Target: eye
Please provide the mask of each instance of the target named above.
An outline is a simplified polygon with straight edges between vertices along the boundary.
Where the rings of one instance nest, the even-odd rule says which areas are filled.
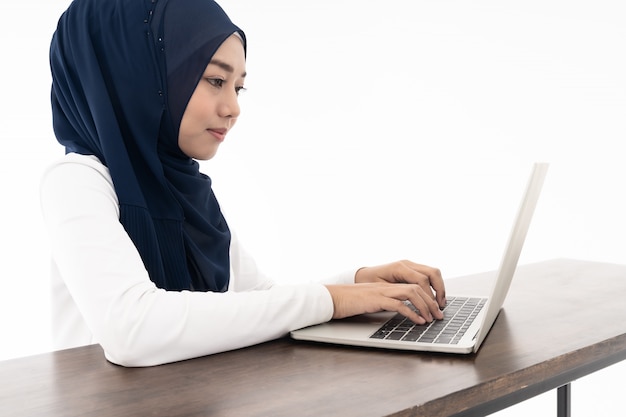
[[[225,81],[223,79],[217,78],[206,78],[206,79],[213,87],[220,88],[222,87]]]
[[[242,92],[244,92],[248,90],[245,87],[241,86],[235,88],[236,94],[238,95]]]

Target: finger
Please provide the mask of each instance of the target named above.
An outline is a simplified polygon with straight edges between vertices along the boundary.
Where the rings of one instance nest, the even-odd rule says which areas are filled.
[[[435,268],[424,265],[406,261],[409,266],[418,274],[420,274],[427,280],[427,284],[422,284],[422,282],[418,282],[422,288],[427,289],[432,296],[432,298],[436,300],[439,307],[444,308],[446,304],[446,295],[444,282],[440,269]]]
[[[428,322],[416,309],[406,302],[401,301],[397,299],[391,299],[391,304],[386,308],[384,310],[397,312],[398,313],[409,319],[413,322],[419,325],[423,325]]]
[[[436,300],[440,308],[444,308],[446,305],[446,294],[444,281],[440,269],[432,268],[433,270],[429,277],[431,287],[434,289],[436,296]]]
[[[402,302],[402,306],[398,312],[409,319],[413,322],[419,325],[423,325],[433,321],[432,320],[428,321],[422,315],[420,315],[419,310],[416,310],[410,306]]]
[[[434,268],[427,267],[423,265],[416,264],[409,261],[404,261],[401,266],[405,269],[403,272],[404,282],[419,285],[431,299],[436,299],[436,294],[433,290],[430,277],[428,274],[433,273]]]
[[[394,298],[408,301],[418,310],[417,314],[423,317],[427,322],[431,322],[435,319],[443,319],[443,314],[436,301],[423,288],[418,285],[412,284],[396,285],[395,287],[402,292]]]
[[[418,287],[417,294],[428,310],[420,310],[426,312],[427,311],[431,314],[431,319],[435,318],[440,320],[443,319],[443,313],[440,307],[435,298],[431,297],[432,293],[429,288],[428,292],[424,291],[422,287]],[[413,300],[410,301],[413,303]],[[423,293],[420,292],[423,291]]]

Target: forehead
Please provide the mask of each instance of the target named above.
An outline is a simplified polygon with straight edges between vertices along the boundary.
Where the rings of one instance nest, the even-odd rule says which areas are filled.
[[[245,54],[242,39],[236,35],[232,35],[223,42],[213,56],[208,66],[216,65],[229,72],[241,73],[245,73]]]
[[[237,59],[241,60],[245,63],[245,54],[243,42],[237,34],[233,34],[226,39],[219,47],[216,51],[214,56],[228,56],[233,59]]]

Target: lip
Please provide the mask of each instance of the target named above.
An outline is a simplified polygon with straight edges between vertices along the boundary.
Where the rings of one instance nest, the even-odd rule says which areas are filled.
[[[215,128],[217,129],[207,129],[208,132],[216,138],[220,142],[224,141],[225,137],[226,137],[227,129]]]

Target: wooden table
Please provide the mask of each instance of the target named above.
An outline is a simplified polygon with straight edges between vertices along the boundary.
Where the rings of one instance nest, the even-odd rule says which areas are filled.
[[[619,295],[626,294],[626,266],[571,260],[552,260],[519,267],[503,310],[478,353],[462,356],[343,347],[283,339],[236,351],[150,368],[124,368],[106,362],[100,346],[90,346],[0,362],[0,415],[5,416],[273,416],[482,416],[550,390],[568,386],[569,382],[626,358],[626,304]],[[448,292],[484,292],[493,273],[485,273],[448,281]],[[566,400],[570,392],[562,389],[562,399]]]

